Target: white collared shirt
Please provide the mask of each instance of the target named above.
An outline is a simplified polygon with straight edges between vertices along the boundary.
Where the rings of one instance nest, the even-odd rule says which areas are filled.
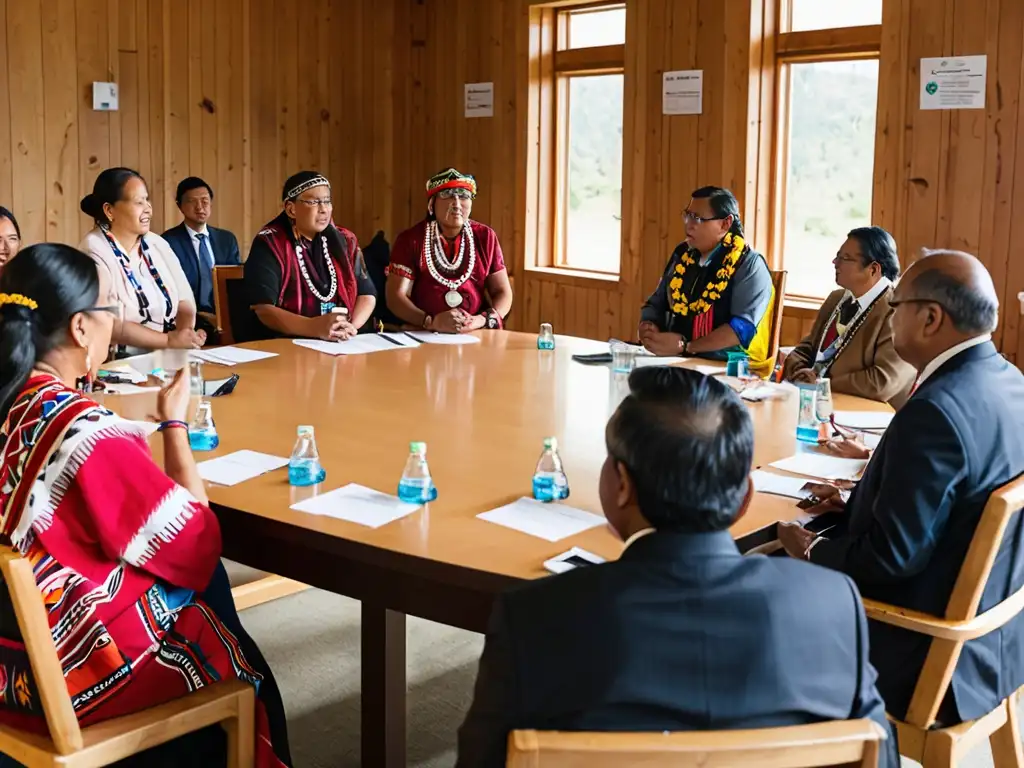
[[[854,297],[851,291],[847,289],[834,310],[837,319],[843,306],[850,298],[854,298],[858,304],[858,310],[845,327],[850,328],[862,314],[867,311],[879,296],[892,285],[891,281],[883,275],[875,285],[860,297]],[[816,362],[820,362],[824,356],[820,344],[816,357]]]
[[[655,528],[649,527],[640,530],[628,537],[624,543],[624,550],[626,549],[637,540],[655,532]]]
[[[983,334],[951,347],[937,356],[925,366],[920,373],[915,385],[915,389],[925,382],[937,369],[957,355],[962,352],[991,340],[991,334]]]
[[[185,227],[191,239],[197,257],[202,258],[202,253],[200,249],[200,244],[199,235],[205,235],[207,244],[211,258],[213,258],[213,249],[212,242],[207,225],[204,224],[199,231],[194,230],[186,224]],[[212,269],[215,265],[215,260],[208,263]]]

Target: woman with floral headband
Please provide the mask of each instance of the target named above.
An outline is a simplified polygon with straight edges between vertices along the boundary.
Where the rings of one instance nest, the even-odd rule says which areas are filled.
[[[256,235],[244,267],[244,281],[250,303],[262,328],[257,329],[257,335],[267,338],[278,336],[303,337],[342,341],[351,338],[368,322],[376,304],[376,294],[355,235],[348,230],[335,226],[332,220],[333,207],[330,182],[318,172],[304,171],[289,177],[283,188],[283,211]]]
[[[388,270],[386,293],[388,310],[411,326],[446,333],[463,333],[483,328],[500,329],[512,306],[512,290],[497,236],[491,228],[469,218],[477,188],[475,178],[450,168],[433,176],[426,184],[427,216],[425,220],[399,234],[395,241]]]
[[[687,238],[674,251],[657,288],[642,308],[639,330],[640,341],[650,351],[660,356],[689,355],[723,360],[731,351],[743,351],[750,357],[750,370],[764,377],[771,372],[773,361],[767,360],[774,290],[770,272],[763,257],[745,242],[736,198],[729,190],[716,187],[704,187],[694,191],[684,215]]]

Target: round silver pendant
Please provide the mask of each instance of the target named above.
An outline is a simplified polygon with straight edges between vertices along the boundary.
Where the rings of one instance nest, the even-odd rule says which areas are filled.
[[[463,303],[463,298],[460,293],[454,290],[449,290],[445,295],[445,300],[448,306],[452,308],[455,308],[459,306]]]

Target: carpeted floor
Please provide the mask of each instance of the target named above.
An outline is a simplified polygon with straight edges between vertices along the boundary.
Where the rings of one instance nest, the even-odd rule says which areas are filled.
[[[359,664],[359,602],[317,590],[308,591],[249,609],[240,614],[244,624],[262,649],[279,682],[288,712],[291,747],[296,768],[343,768],[359,766],[360,669]],[[445,768],[454,764],[456,731],[469,704],[483,636],[410,617],[408,624],[408,765],[423,768]],[[960,764],[965,768],[991,768],[993,760],[986,744],[981,746]],[[240,568],[231,568],[233,581]],[[916,765],[905,760],[904,766]]]

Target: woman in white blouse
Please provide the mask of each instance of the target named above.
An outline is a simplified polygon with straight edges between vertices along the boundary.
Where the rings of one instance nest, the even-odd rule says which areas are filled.
[[[107,271],[118,301],[124,308],[124,322],[115,328],[113,341],[124,353],[131,354],[158,349],[199,349],[206,341],[205,332],[195,330],[196,304],[188,282],[169,244],[150,229],[153,208],[145,181],[139,173],[127,168],[111,168],[103,171],[95,181],[93,192],[81,200],[80,209],[95,220],[97,226],[86,235],[79,247]]]

